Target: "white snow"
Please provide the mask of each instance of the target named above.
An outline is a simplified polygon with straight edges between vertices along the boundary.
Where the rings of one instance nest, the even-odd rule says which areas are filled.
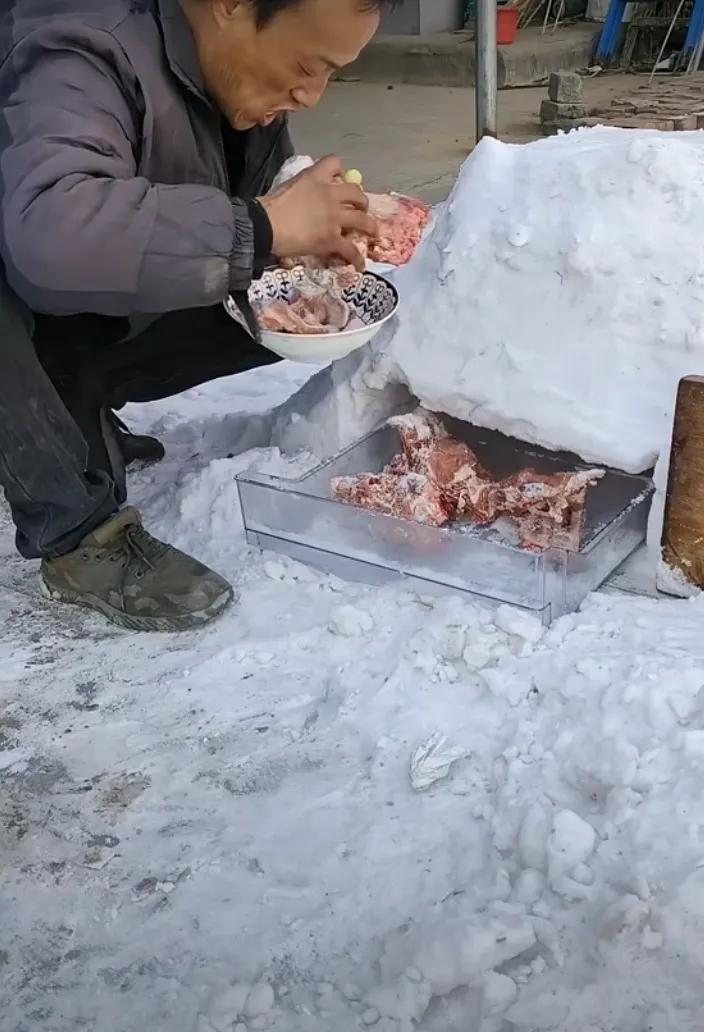
[[[604,593],[547,630],[506,607],[493,614],[466,601],[350,584],[245,546],[234,477],[243,468],[302,470],[314,459],[302,453],[291,467],[277,445],[325,454],[409,401],[403,376],[426,403],[632,469],[652,462],[665,438],[676,377],[701,361],[702,147],[699,138],[599,131],[517,149],[486,143],[466,167],[454,201],[466,227],[460,240],[448,207],[417,262],[400,275],[408,313],[385,358],[381,349],[324,371],[280,409],[306,372],[283,364],[125,413],[135,427],[160,433],[168,448],[165,462],[131,478],[130,493],[151,529],[222,571],[238,588],[242,601],[213,626],[175,637],[121,633],[87,614],[48,603],[38,592],[34,567],[16,557],[6,512],[0,528],[0,892],[0,1025],[9,1032],[75,1032],[76,1028],[166,1032],[538,1032],[700,1032],[704,1001],[700,964],[704,949],[704,598],[666,601]],[[444,278],[446,289],[411,296],[421,269]],[[522,305],[519,327],[507,320]]]
[[[674,134],[598,128],[518,146],[486,139],[467,160],[451,195],[412,263],[393,274],[403,301],[398,325],[379,334],[371,349],[354,355],[313,382],[280,414],[281,441],[318,450],[347,443],[381,417],[390,415],[403,402],[402,383],[427,407],[552,448],[573,450],[586,459],[637,473],[652,466],[669,441],[677,383],[683,375],[704,372],[704,136],[699,132]]]
[[[637,133],[603,127],[518,147],[487,140],[468,161],[425,249],[399,279],[405,303],[401,327],[388,350],[415,393],[428,407],[511,433],[521,439],[575,451],[586,458],[636,472],[652,466],[668,434],[677,384],[681,375],[704,371],[704,137],[700,134]]]
[[[548,1028],[625,1032],[698,1030],[704,999],[699,968],[704,945],[704,809],[700,784],[704,775],[704,600],[662,601],[603,594],[547,631],[508,609],[492,615],[454,597],[436,598],[346,584],[276,556],[258,555],[243,544],[233,476],[252,464],[282,467],[276,452],[234,456],[243,425],[300,383],[299,372],[283,365],[128,413],[129,420],[160,429],[169,448],[166,462],[133,478],[130,489],[151,527],[213,564],[237,584],[243,601],[211,628],[176,638],[127,634],[41,599],[31,566],[14,557],[9,522],[3,524],[0,744],[3,785],[1,852],[4,890],[0,1000],[7,1029],[202,1032],[350,1032],[367,1027],[387,1032],[525,1032]]]
[[[485,139],[465,163],[448,202],[440,209],[413,262],[392,274],[402,298],[400,318],[365,348],[317,375],[278,412],[272,440],[288,452],[303,448],[320,455],[330,455],[417,400],[429,408],[539,444],[631,472],[642,472],[657,464],[655,500],[649,535],[653,566],[657,564],[676,390],[681,376],[704,373],[704,135],[700,132],[672,134],[602,127],[518,146]],[[658,583],[665,592],[682,596],[693,594],[683,577],[659,564]]]

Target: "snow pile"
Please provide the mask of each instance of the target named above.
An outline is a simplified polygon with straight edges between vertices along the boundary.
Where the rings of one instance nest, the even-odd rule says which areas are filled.
[[[602,595],[546,632],[531,616],[505,607],[494,614],[458,598],[434,598],[349,584],[244,546],[233,475],[249,465],[281,468],[276,451],[231,456],[243,420],[293,386],[290,367],[276,367],[194,392],[127,415],[164,432],[168,458],[131,481],[131,495],[150,527],[214,565],[237,584],[243,601],[212,626],[179,637],[134,635],[40,599],[32,566],[15,559],[9,523],[1,523],[0,744],[0,854],[6,888],[0,956],[0,1004],[7,1029],[202,1032],[534,1032],[545,1029],[587,1032],[699,1032],[704,1004],[700,965],[704,949],[704,805],[700,788],[704,774],[704,599],[667,603]]]
[[[700,133],[659,133],[600,128],[518,146],[485,140],[464,166],[450,198],[413,262],[394,276],[402,295],[402,317],[396,329],[380,335],[373,348],[310,385],[293,404],[293,411],[314,416],[326,436],[293,428],[290,441],[318,450],[331,441],[344,444],[361,428],[348,417],[365,406],[351,403],[346,393],[374,398],[373,415],[395,404],[382,388],[391,381],[406,383],[425,406],[550,447],[575,451],[585,458],[637,473],[651,466],[667,443],[677,383],[681,375],[704,372],[704,136]],[[289,408],[282,415],[282,440],[287,441]]]
[[[284,399],[305,373],[283,364],[128,413],[135,427],[165,436],[168,458],[131,481],[130,496],[154,531],[213,565],[236,584],[242,601],[214,625],[177,637],[132,635],[40,599],[32,567],[16,559],[10,522],[0,521],[0,772],[0,859],[6,890],[0,958],[0,1009],[8,1029],[195,1032],[529,1032],[699,1032],[704,1004],[700,962],[704,951],[704,637],[704,598],[672,603],[601,594],[547,631],[526,613],[349,584],[244,546],[234,475],[251,466],[279,471],[285,461],[270,440],[327,454],[410,400],[404,378],[427,405],[634,470],[651,462],[662,445],[677,376],[704,366],[700,325],[704,142],[693,135],[630,134],[603,130],[515,149],[486,143],[465,168],[449,206],[415,262],[397,275],[407,302],[402,326],[376,348],[318,374],[272,419],[266,410]]]

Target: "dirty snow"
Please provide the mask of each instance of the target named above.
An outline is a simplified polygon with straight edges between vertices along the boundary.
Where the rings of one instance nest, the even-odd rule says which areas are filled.
[[[234,455],[258,436],[259,414],[299,384],[299,370],[281,365],[128,413],[131,423],[161,432],[169,450],[164,464],[134,476],[130,489],[151,527],[211,563],[238,584],[242,602],[213,627],[177,637],[133,635],[39,597],[33,566],[16,558],[6,515],[1,527],[0,800],[0,1026],[4,1032],[144,1032],[356,1032],[535,1032],[546,1028],[584,1032],[699,1032],[704,1001],[700,964],[704,949],[704,671],[703,600],[663,601],[602,594],[546,632],[528,617],[503,609],[494,617],[464,601],[349,585],[276,556],[255,554],[243,541],[233,476],[251,464],[281,469],[282,458],[271,450]]]

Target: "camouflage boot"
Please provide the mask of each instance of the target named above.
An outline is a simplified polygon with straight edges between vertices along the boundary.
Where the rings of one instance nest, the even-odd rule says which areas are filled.
[[[126,508],[88,535],[76,550],[60,557],[42,560],[40,576],[46,593],[54,600],[73,603],[98,611],[114,623],[129,629],[141,631],[179,631],[198,627],[220,614],[234,598],[233,589],[223,578],[194,559],[154,538],[143,528],[139,514],[135,509]]]

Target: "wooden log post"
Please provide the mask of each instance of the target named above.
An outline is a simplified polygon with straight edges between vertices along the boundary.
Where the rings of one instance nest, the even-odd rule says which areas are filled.
[[[662,561],[683,580],[683,594],[687,593],[686,589],[704,588],[704,376],[691,375],[680,381],[676,405],[662,538]]]

